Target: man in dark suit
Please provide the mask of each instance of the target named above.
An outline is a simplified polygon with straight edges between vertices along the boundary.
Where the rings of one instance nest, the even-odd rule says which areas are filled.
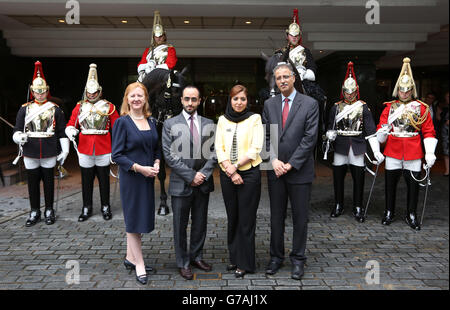
[[[190,264],[205,271],[209,271],[213,268],[202,259],[202,252],[206,236],[209,193],[214,190],[214,183],[212,174],[216,163],[216,157],[214,149],[214,124],[212,120],[199,116],[196,110],[200,104],[200,92],[195,86],[187,86],[183,91],[182,99],[183,111],[178,115],[165,121],[162,133],[162,146],[167,165],[171,168],[169,187],[169,194],[172,200],[176,262],[182,277],[188,280],[192,280],[193,276]],[[189,252],[187,248],[187,236],[186,231],[190,212],[192,221]]]
[[[317,101],[296,91],[294,87],[295,77],[292,67],[284,62],[275,67],[274,74],[280,94],[267,100],[264,105],[262,120],[266,127],[266,145],[268,149],[273,170],[267,172],[268,178],[271,218],[271,224],[270,261],[266,269],[266,274],[273,275],[279,270],[284,259],[284,232],[287,204],[289,199],[292,207],[293,229],[293,239],[290,257],[292,265],[292,278],[298,280],[303,276],[304,264],[306,260],[305,252],[307,236],[307,223],[311,186],[314,176],[314,161],[313,157],[314,149],[317,140],[319,116],[319,107]],[[274,135],[272,129],[278,129]]]

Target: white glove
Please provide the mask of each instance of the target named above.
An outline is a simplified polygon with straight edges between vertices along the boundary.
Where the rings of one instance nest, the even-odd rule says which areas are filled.
[[[301,80],[303,80],[307,70],[306,69],[304,66],[300,66],[296,67],[296,68],[299,74]]]
[[[386,142],[389,130],[389,126],[385,125],[387,126],[382,126],[376,133],[377,138],[380,144]]]
[[[61,138],[59,139],[62,151],[57,157],[57,160],[60,164],[62,166],[69,153],[69,145],[70,143],[68,138]]]
[[[315,81],[315,75],[313,71],[309,69],[307,69],[302,79],[302,80],[306,80]]]
[[[373,153],[378,165],[382,163],[383,162],[385,158],[381,152],[380,151],[380,147],[378,139],[375,136],[369,139],[368,140],[371,148],[373,152]]]
[[[24,133],[20,131],[16,131],[13,135],[13,141],[17,144],[22,144],[26,143],[28,138],[27,134]]]
[[[337,131],[335,130],[329,130],[326,132],[326,136],[328,140],[332,142],[333,141],[336,139],[337,135]]]
[[[422,141],[424,142],[425,153],[425,157],[426,165],[430,168],[433,166],[436,160],[436,157],[434,153],[438,140],[435,138],[426,138]]]
[[[66,126],[65,133],[67,137],[68,137],[70,141],[74,141],[76,136],[79,132],[80,131],[73,126],[68,126],[67,128]]]

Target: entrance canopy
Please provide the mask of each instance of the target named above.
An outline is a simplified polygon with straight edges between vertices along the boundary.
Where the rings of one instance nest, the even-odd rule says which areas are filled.
[[[261,52],[269,54],[285,44],[285,30],[291,21],[293,9],[298,7],[304,45],[310,48],[316,60],[337,51],[387,51],[386,56],[380,66],[398,66],[398,59],[404,55],[414,53],[414,65],[448,65],[448,36],[449,2],[445,0],[297,0],[294,5],[288,0],[128,0],[81,0],[77,1],[53,0],[0,0],[0,28],[13,55],[31,57],[139,57],[150,42],[154,10],[159,10],[167,33],[168,41],[175,46],[179,57],[259,57]],[[73,7],[72,2],[78,2],[80,10],[80,24],[67,24],[66,15]],[[379,18],[379,24],[366,24],[367,17],[373,20]],[[374,4],[379,4],[379,17],[377,11]]]

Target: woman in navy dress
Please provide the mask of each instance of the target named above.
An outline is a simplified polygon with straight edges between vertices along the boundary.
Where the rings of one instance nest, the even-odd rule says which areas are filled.
[[[129,84],[125,92],[121,109],[121,117],[116,120],[112,133],[112,160],[119,164],[120,186],[120,191],[127,236],[127,254],[124,264],[127,269],[136,269],[136,280],[142,284],[146,284],[148,280],[147,276],[153,269],[145,265],[142,253],[141,234],[150,232],[154,229],[155,213],[154,190],[154,178],[158,174],[161,155],[158,145],[158,137],[155,119],[151,117],[146,88],[140,83]]]

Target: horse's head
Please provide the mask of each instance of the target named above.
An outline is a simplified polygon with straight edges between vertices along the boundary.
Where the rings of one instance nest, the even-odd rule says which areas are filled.
[[[172,71],[171,71],[170,75],[171,83],[171,87],[170,89],[172,98],[176,98],[176,100],[180,100],[182,93],[183,88],[186,86],[186,80],[185,75],[188,70],[188,68],[186,65],[181,72],[176,70]]]
[[[280,57],[279,54],[274,54],[274,55],[270,57],[263,53],[261,53],[264,60],[266,60],[265,71],[265,78],[269,86],[270,95],[273,96],[277,93],[279,92],[278,88],[276,84],[275,79],[273,74],[273,70],[277,65],[280,61]]]
[[[153,114],[158,120],[163,121],[168,117],[178,114],[182,109],[181,101],[182,91],[185,85],[185,79],[183,75],[186,71],[186,68],[179,72],[175,70],[171,71],[157,68],[153,70],[147,75],[145,77],[142,82],[147,89],[149,94],[149,100]]]

